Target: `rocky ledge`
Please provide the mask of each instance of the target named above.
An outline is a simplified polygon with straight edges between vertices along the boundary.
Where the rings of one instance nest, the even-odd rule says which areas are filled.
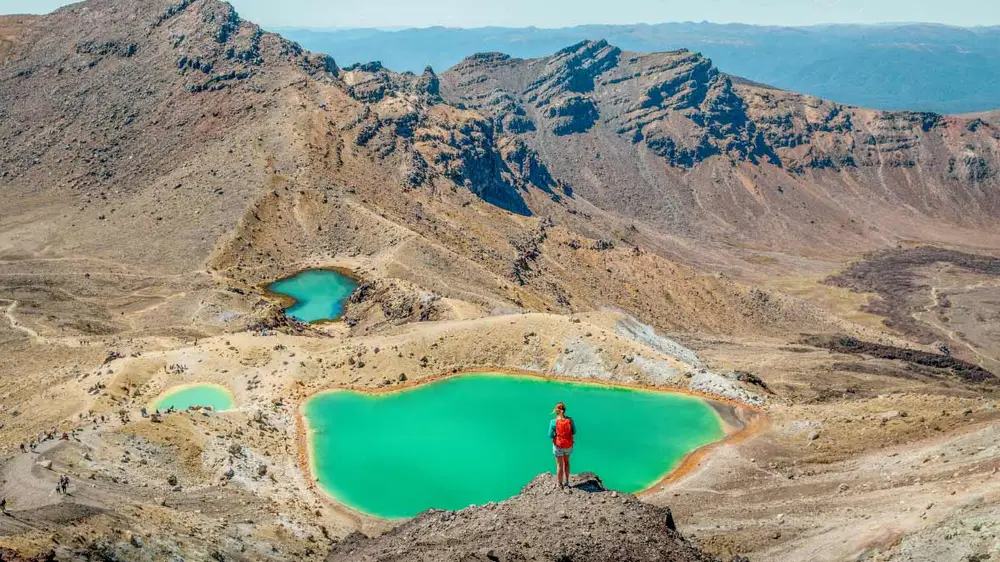
[[[327,560],[334,561],[521,561],[602,562],[610,560],[642,562],[697,562],[718,560],[686,541],[676,529],[670,509],[644,503],[632,495],[607,490],[595,474],[584,473],[573,477],[570,490],[558,490],[552,474],[539,475],[526,485],[518,495],[504,502],[474,506],[458,511],[430,510],[377,538],[369,538],[359,533],[352,534],[335,546]]]

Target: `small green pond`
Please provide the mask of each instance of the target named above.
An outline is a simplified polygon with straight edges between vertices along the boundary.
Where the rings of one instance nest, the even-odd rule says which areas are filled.
[[[310,323],[320,321],[337,319],[343,311],[343,304],[358,285],[357,281],[341,273],[332,270],[317,269],[303,271],[293,276],[275,282],[268,286],[269,291],[291,297],[296,303],[285,310],[287,315],[300,321]]]
[[[572,473],[591,471],[599,474],[607,487],[632,493],[648,488],[678,465],[687,453],[724,437],[721,419],[707,402],[691,396],[488,373],[478,373],[449,378],[394,393],[374,395],[350,391],[320,393],[305,402],[302,410],[310,429],[309,444],[313,470],[320,486],[340,502],[367,514],[388,518],[409,517],[429,508],[452,509],[510,498],[537,473],[555,470],[548,430],[555,402],[564,401],[578,429],[571,463]]]
[[[236,402],[230,391],[220,386],[209,384],[200,384],[198,385],[188,385],[169,390],[154,401],[152,408],[162,410],[168,409],[172,406],[178,410],[184,410],[191,406],[200,406],[205,407],[210,406],[217,411],[227,410],[233,408]]]

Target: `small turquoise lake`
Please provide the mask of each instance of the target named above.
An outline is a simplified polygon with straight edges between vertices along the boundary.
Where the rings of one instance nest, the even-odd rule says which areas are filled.
[[[165,410],[172,407],[178,410],[184,410],[192,406],[211,407],[217,411],[229,410],[235,406],[235,400],[231,392],[223,387],[210,384],[199,384],[197,385],[188,385],[169,390],[155,400],[152,405],[153,409]]]
[[[269,291],[292,298],[294,305],[285,309],[286,315],[300,321],[310,323],[338,319],[342,313],[345,301],[358,286],[357,281],[337,271],[321,269],[303,271],[295,275],[275,282],[268,286]]]
[[[548,428],[555,402],[563,401],[578,430],[570,467],[573,473],[591,471],[600,475],[606,487],[632,493],[647,489],[678,466],[687,454],[726,436],[721,419],[712,406],[698,398],[685,395],[490,373],[476,373],[452,377],[392,393],[374,394],[343,390],[317,394],[305,402],[301,410],[310,430],[308,442],[313,473],[320,487],[341,503],[366,514],[387,518],[411,517],[429,508],[452,509],[507,499],[538,473],[555,470]]]

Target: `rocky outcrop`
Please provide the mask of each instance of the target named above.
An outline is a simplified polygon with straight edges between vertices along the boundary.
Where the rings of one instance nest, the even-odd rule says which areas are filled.
[[[468,190],[485,201],[517,214],[531,215],[525,196],[530,189],[538,189],[557,199],[554,189],[558,185],[536,151],[509,132],[529,130],[535,125],[526,117],[526,112],[508,96],[499,95],[484,101],[498,108],[496,118],[444,104],[440,94],[440,80],[430,67],[420,76],[392,73],[376,62],[344,68],[340,75],[348,94],[366,104],[356,119],[344,127],[355,132],[355,144],[369,149],[379,159],[395,158],[404,185],[411,188],[425,187],[442,178]]]
[[[446,175],[457,184],[465,187],[483,199],[518,214],[531,214],[523,197],[512,183],[509,168],[499,151],[494,129],[490,122],[478,119],[466,121],[458,130],[461,135],[451,135],[449,145],[455,152],[456,158],[448,163]]]
[[[458,113],[448,108],[422,114],[414,123],[414,155],[411,162],[406,165],[409,179],[415,186],[431,176],[443,177],[468,190],[484,200],[514,213],[529,216],[531,212],[524,198],[525,191],[537,181],[536,187],[548,190],[553,181],[532,151],[526,148],[519,149],[500,137],[493,122],[470,113]]]
[[[553,189],[558,185],[536,151],[529,146],[523,139],[506,137],[501,139],[499,149],[504,161],[513,175],[523,186],[530,185],[555,195]]]
[[[553,122],[552,131],[557,135],[565,135],[584,132],[588,130],[595,124],[599,117],[599,112],[596,102],[588,97],[574,96],[565,99],[556,104],[550,105],[545,113]]]
[[[56,553],[54,550],[34,556],[23,556],[16,550],[3,547],[0,547],[0,561],[9,562],[51,562],[57,560]]]
[[[414,88],[417,93],[423,95],[427,101],[434,103],[441,101],[440,92],[440,80],[432,68],[428,65],[422,74],[415,82]]]
[[[380,101],[391,92],[400,88],[398,84],[394,83],[394,75],[377,62],[363,64],[356,64],[343,69],[347,86],[347,91],[355,100],[371,103],[376,103]]]
[[[335,545],[328,558],[332,562],[348,561],[543,561],[604,562],[612,560],[628,560],[634,562],[709,562],[717,560],[686,541],[678,531],[670,509],[646,504],[631,495],[607,490],[596,475],[586,472],[572,478],[572,488],[559,491],[551,474],[539,475],[524,487],[518,495],[506,501],[454,511],[430,510],[377,538],[368,538],[357,532]]]
[[[87,41],[77,44],[76,48],[76,52],[80,54],[88,54],[102,56],[112,55],[124,58],[130,57],[136,53],[138,47],[136,43],[132,42],[115,40],[101,41]]]
[[[440,297],[411,283],[397,279],[379,279],[360,285],[349,298],[343,318],[344,322],[349,326],[362,329],[388,326],[406,323],[444,319],[444,311],[440,305]]]
[[[425,104],[440,103],[440,80],[432,68],[428,66],[420,77],[410,73],[398,74],[386,69],[378,60],[367,63],[356,63],[343,69],[347,92],[357,100],[372,103],[377,103],[388,97],[399,97],[416,96],[415,100]]]
[[[516,255],[512,263],[509,277],[523,287],[530,279],[537,277],[538,273],[535,267],[537,261],[541,254],[541,246],[547,238],[546,230],[551,224],[547,221],[542,221],[537,232],[525,238],[512,240],[511,245],[516,249]]]
[[[534,122],[530,119],[521,103],[509,93],[498,90],[487,95],[486,105],[493,107],[491,113],[500,131],[515,134],[528,132],[536,129]]]
[[[545,61],[545,65],[539,77],[529,84],[523,91],[527,101],[539,107],[544,107],[565,97],[594,91],[597,77],[618,66],[621,50],[603,41],[583,41],[560,51]]]
[[[996,177],[997,175],[997,169],[995,163],[984,156],[978,155],[972,151],[968,151],[949,159],[948,170],[950,177],[956,180],[969,183],[981,183]]]

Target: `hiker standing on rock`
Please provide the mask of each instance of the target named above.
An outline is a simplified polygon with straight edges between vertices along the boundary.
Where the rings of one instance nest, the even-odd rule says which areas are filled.
[[[549,431],[549,436],[553,443],[553,451],[557,464],[557,480],[559,487],[568,487],[570,471],[569,457],[572,452],[575,433],[575,425],[572,419],[566,416],[566,405],[560,401],[555,407],[554,412],[557,417],[550,422]]]

